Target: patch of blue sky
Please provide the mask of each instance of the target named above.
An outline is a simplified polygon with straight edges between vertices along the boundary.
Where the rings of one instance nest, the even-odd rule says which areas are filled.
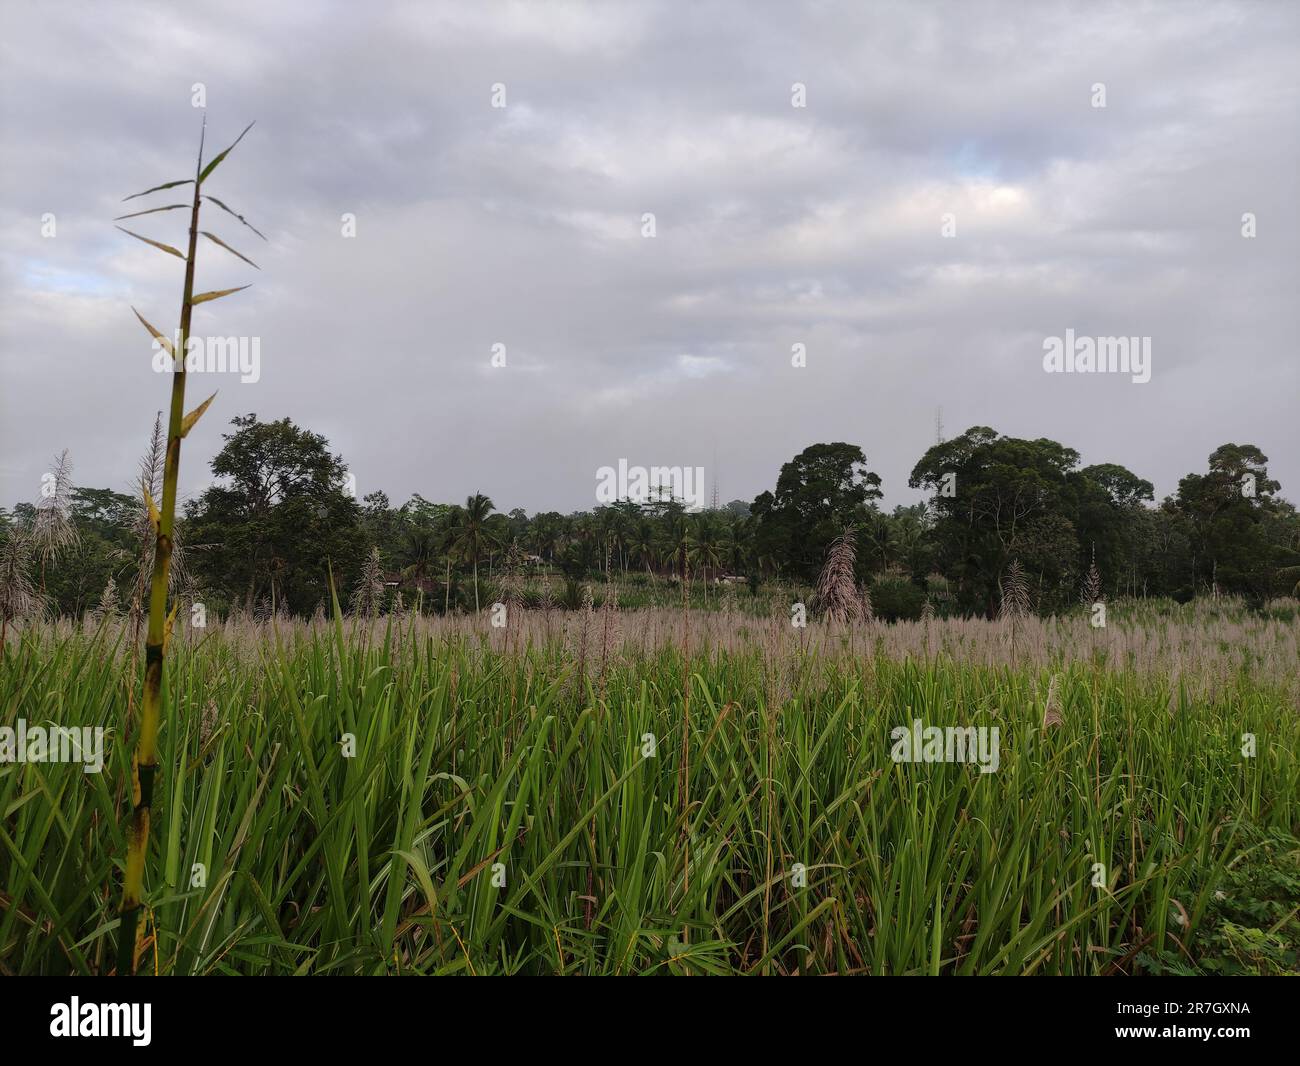
[[[965,140],[947,154],[949,162],[955,175],[966,180],[996,182],[1000,180],[1003,168],[1003,161],[989,153],[986,148],[977,141]]]
[[[66,269],[44,260],[26,260],[21,265],[19,275],[22,286],[26,288],[55,293],[90,296],[105,296],[116,290],[110,278],[98,273]]]

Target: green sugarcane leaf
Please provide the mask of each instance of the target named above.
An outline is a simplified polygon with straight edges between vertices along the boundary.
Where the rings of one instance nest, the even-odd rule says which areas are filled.
[[[177,209],[190,207],[192,205],[186,204],[175,204],[132,213],[121,216],[117,216],[113,221],[117,221],[149,214]]]
[[[233,143],[210,161],[200,174],[198,180],[200,185],[220,163],[237,145],[254,123],[250,123]]]
[[[197,422],[211,403],[217,394],[216,391],[193,410],[184,416],[180,431],[180,437],[184,438]]]
[[[174,247],[148,238],[120,227],[115,227],[123,232],[140,240],[143,242],[175,256],[185,261],[186,256]]]
[[[247,285],[229,289],[210,291],[195,295],[191,298],[189,302],[191,306],[223,297],[250,287]]]
[[[219,199],[213,196],[206,195],[202,198],[215,204],[223,210],[230,214],[265,241],[267,238],[241,215],[236,212]]]
[[[232,254],[251,265],[256,269],[261,269],[252,260],[237,251],[213,234],[207,231],[200,231],[204,236]]]
[[[194,179],[183,179],[162,184],[124,198],[123,202],[146,195],[154,192],[192,183]]]
[[[175,359],[175,353],[174,348],[170,340],[166,337],[146,320],[132,306],[132,309],[136,316],[148,331],[171,356]]]

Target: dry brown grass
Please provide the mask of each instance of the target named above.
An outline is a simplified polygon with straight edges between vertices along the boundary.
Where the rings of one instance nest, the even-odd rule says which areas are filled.
[[[1016,642],[1007,641],[1006,622],[980,619],[932,619],[848,628],[812,619],[804,629],[793,628],[786,612],[760,618],[728,612],[692,612],[689,621],[691,658],[708,661],[739,652],[764,660],[770,683],[779,689],[795,663],[883,656],[894,660],[941,661],[995,668],[1028,668],[1052,674],[1079,662],[1166,680],[1194,698],[1210,695],[1243,675],[1300,698],[1300,620],[1281,621],[1209,601],[1179,608],[1170,614],[1114,603],[1105,629],[1092,628],[1086,614],[1044,619],[1030,616],[1016,618]],[[686,648],[689,628],[681,610],[652,609],[607,613],[586,603],[576,612],[517,610],[508,629],[493,628],[489,609],[477,615],[423,616],[412,612],[369,619],[349,617],[342,621],[346,638],[382,641],[387,625],[437,645],[466,641],[493,655],[540,649],[580,665],[582,674],[599,675],[602,661],[637,658],[666,647]],[[255,661],[276,639],[293,645],[334,626],[324,615],[311,620],[254,620],[241,616],[220,621],[210,617],[206,631],[186,627],[177,637],[189,643],[214,640],[240,660]],[[79,624],[64,619],[32,627],[35,639],[64,640]],[[124,619],[103,624],[109,641]],[[128,632],[117,648],[122,655],[130,645]]]

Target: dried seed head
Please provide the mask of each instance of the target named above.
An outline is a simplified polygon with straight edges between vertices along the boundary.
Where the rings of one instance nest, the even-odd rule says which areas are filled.
[[[32,545],[43,566],[54,561],[64,552],[76,546],[81,539],[72,518],[72,502],[71,463],[66,448],[55,460],[53,471],[46,476],[31,533]]]
[[[1060,675],[1053,675],[1050,682],[1043,715],[1042,726],[1043,731],[1063,725],[1063,719],[1058,691]]]
[[[0,547],[0,616],[6,620],[23,619],[38,616],[43,613],[44,600],[31,575],[34,548],[29,532],[14,528]]]
[[[1000,617],[1013,620],[1030,615],[1030,600],[1028,587],[1020,562],[1016,559],[1011,562],[1006,575],[1001,584],[1001,600]]]
[[[351,604],[353,611],[359,616],[365,618],[374,618],[382,607],[384,592],[384,579],[378,546],[373,547],[363,566],[352,595]]]
[[[206,745],[214,730],[218,719],[218,708],[214,699],[208,699],[202,713],[200,723],[200,748]]]
[[[831,545],[816,588],[816,604],[827,620],[835,624],[853,624],[863,617],[863,598],[857,587],[854,574],[856,558],[856,531],[851,525]]]
[[[110,574],[98,605],[92,613],[92,616],[98,623],[116,617],[119,608],[117,587],[114,577]]]

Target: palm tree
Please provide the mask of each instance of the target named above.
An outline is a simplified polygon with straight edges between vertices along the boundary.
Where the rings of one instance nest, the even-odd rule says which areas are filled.
[[[748,569],[753,543],[753,524],[748,518],[733,518],[724,525],[721,538],[721,550],[724,564],[732,573],[741,574]]]
[[[924,504],[896,508],[893,517],[898,549],[898,556],[913,577],[918,577],[924,574],[927,568],[927,528]]]
[[[545,512],[534,517],[529,532],[529,540],[534,552],[549,562],[553,561],[563,535],[563,518],[557,512]]]
[[[641,514],[639,505],[629,500],[621,500],[610,506],[609,528],[619,552],[620,568],[626,576],[628,558],[628,541]]]
[[[702,514],[694,520],[694,542],[688,549],[689,560],[703,568],[705,587],[705,596],[707,601],[709,569],[718,567],[721,559],[720,549],[721,541],[716,523],[707,515]]]
[[[865,524],[864,536],[865,548],[873,570],[886,570],[898,556],[900,547],[898,533],[895,523],[889,516],[876,512],[871,512]]]
[[[444,616],[449,612],[451,584],[451,563],[455,548],[457,531],[461,523],[462,510],[459,506],[453,505],[447,508],[437,522],[438,552],[444,556],[446,568],[444,591]]]
[[[403,533],[400,558],[402,562],[401,571],[402,576],[413,581],[422,595],[423,585],[437,557],[439,546],[439,532],[436,526],[424,521],[417,521],[407,525]]]
[[[494,534],[487,521],[495,508],[493,502],[480,492],[467,498],[466,505],[460,513],[453,548],[472,564],[475,602],[475,612],[479,612],[478,560],[484,549],[495,545]]]
[[[618,541],[617,522],[617,514],[611,506],[605,506],[597,509],[594,515],[594,530],[600,550],[601,568],[608,577],[610,553]]]
[[[506,515],[498,513],[490,516],[485,523],[484,543],[487,549],[488,563],[488,578],[492,578],[494,573],[496,553],[504,548],[512,539],[509,519]]]
[[[653,582],[654,575],[652,566],[655,556],[656,531],[653,522],[643,518],[632,526],[627,536],[626,547],[629,559],[634,562],[638,561],[643,562]]]
[[[692,548],[693,540],[690,520],[681,509],[665,514],[662,529],[662,557],[671,563],[672,567],[679,573],[684,585],[686,580],[688,564]]]

